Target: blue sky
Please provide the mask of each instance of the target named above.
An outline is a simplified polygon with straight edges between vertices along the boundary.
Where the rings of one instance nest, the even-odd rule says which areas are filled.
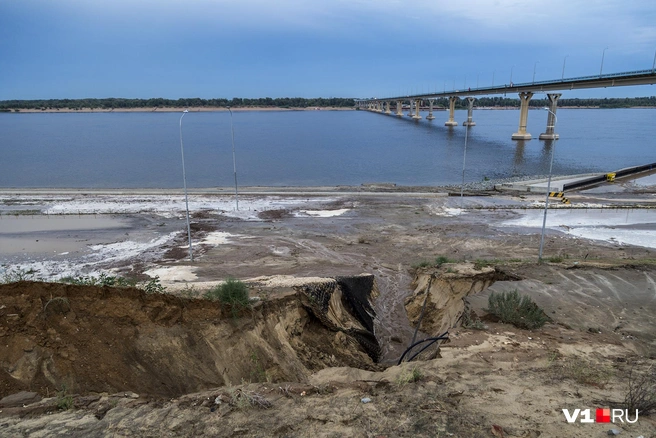
[[[599,74],[603,54],[604,73],[651,69],[656,49],[656,2],[645,0],[484,0],[439,1],[434,0],[102,0],[0,0],[0,100],[102,97],[150,98],[211,97],[377,97],[485,85],[508,83],[511,75],[516,83],[543,80],[561,78],[564,62],[566,77]],[[656,85],[563,93],[563,97],[627,97],[656,95]]]

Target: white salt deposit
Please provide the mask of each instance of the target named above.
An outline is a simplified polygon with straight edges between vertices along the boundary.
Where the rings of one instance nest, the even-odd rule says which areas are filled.
[[[303,215],[315,217],[323,217],[321,218],[333,217],[342,215],[351,209],[337,209],[335,210],[300,210],[296,216],[299,217]]]
[[[546,227],[554,230],[563,231],[570,235],[588,239],[608,241],[613,243],[628,244],[652,248],[656,248],[656,211],[648,209],[575,209],[548,210]],[[541,228],[542,224],[544,211],[537,209],[523,212],[516,218],[503,222],[500,226],[513,227]]]
[[[197,276],[194,271],[198,268],[194,266],[184,266],[169,266],[151,269],[144,272],[144,273],[152,278],[158,277],[163,282],[178,282],[182,281],[187,282],[196,280]]]

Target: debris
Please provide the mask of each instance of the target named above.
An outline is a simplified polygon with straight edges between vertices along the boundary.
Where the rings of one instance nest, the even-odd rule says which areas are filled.
[[[492,434],[496,437],[501,438],[505,437],[502,426],[496,425],[493,424],[491,430]]]
[[[367,397],[365,397],[361,399],[361,402],[367,404],[365,403],[370,403],[372,401],[371,398]]]
[[[622,432],[618,429],[610,429],[607,433],[607,435],[612,436],[618,435]]]

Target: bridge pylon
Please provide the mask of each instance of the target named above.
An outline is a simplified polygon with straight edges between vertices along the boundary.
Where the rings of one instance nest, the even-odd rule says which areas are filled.
[[[511,140],[529,140],[532,138],[530,133],[526,133],[528,113],[529,103],[534,93],[529,91],[529,92],[519,92],[520,102],[520,115],[519,126],[518,131],[511,136]]]
[[[538,136],[540,140],[554,140],[559,138],[558,134],[554,132],[556,118],[557,102],[560,97],[561,97],[562,93],[548,93],[547,96],[550,102],[548,115],[547,120],[547,124],[546,131]]]
[[[468,103],[468,114],[467,121],[463,122],[463,126],[475,126],[476,124],[473,120],[473,106],[475,99],[474,97],[467,97]]]
[[[433,109],[434,99],[428,99],[429,101],[429,113],[427,117],[427,120],[434,120],[435,118],[433,114]]]
[[[454,119],[455,104],[460,99],[456,96],[453,96],[449,97],[449,118],[447,122],[445,122],[445,126],[457,126],[458,124]]]

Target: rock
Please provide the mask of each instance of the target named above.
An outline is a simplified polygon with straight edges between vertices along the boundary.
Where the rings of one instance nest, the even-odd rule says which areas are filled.
[[[0,399],[0,408],[16,407],[20,407],[34,403],[39,401],[42,399],[41,396],[34,392],[29,392],[23,391],[18,393],[10,395]]]
[[[607,435],[612,436],[618,435],[622,432],[620,430],[616,429],[610,429],[609,431],[608,429]]]
[[[361,402],[367,404],[365,403],[370,403],[372,401],[371,398],[367,397],[361,399]]]

